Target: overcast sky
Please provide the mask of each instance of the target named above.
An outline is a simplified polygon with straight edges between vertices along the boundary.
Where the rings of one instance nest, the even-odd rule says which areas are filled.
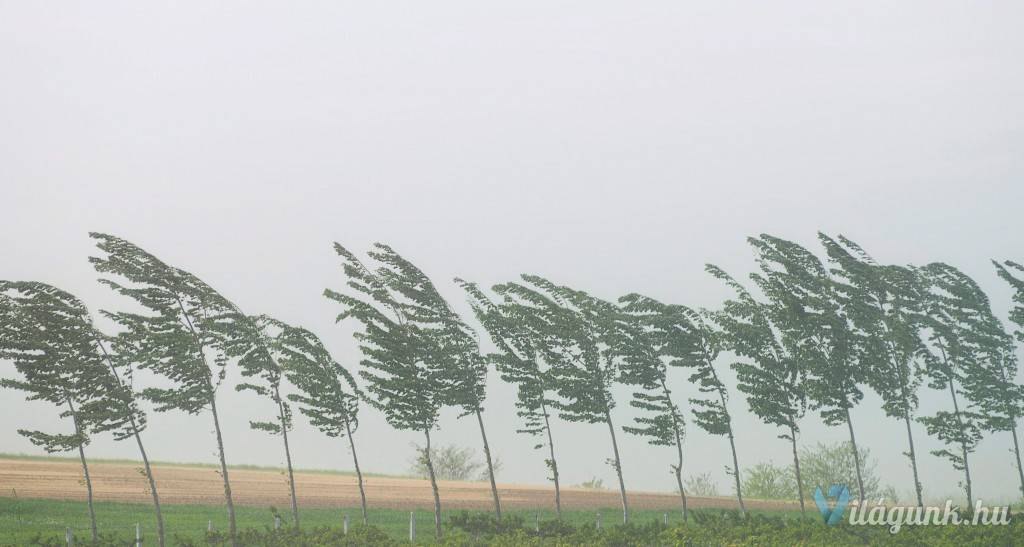
[[[754,267],[745,237],[766,232],[814,246],[816,230],[846,234],[884,262],[949,261],[980,281],[1004,319],[1010,295],[987,261],[992,258],[1024,260],[1024,223],[1019,214],[1024,195],[1023,6],[1018,2],[706,2],[463,2],[195,2],[2,2],[0,10],[0,278],[43,280],[78,294],[94,309],[123,309],[127,303],[95,283],[88,230],[114,233],[203,278],[250,313],[268,313],[317,331],[342,363],[356,368],[358,353],[349,328],[333,324],[338,308],[321,294],[344,283],[332,240],[358,251],[383,240],[415,262],[466,312],[454,275],[491,285],[531,271],[610,299],[634,291],[693,306],[716,306],[728,292],[702,270],[711,261],[742,277]],[[504,463],[500,481],[543,483],[547,471],[531,440],[517,435],[513,389],[491,377],[485,418],[494,449]],[[871,394],[852,414],[858,437],[877,459],[883,480],[910,497],[911,485],[902,422],[885,418]],[[247,420],[272,413],[265,402],[223,388],[226,452],[230,463],[283,464],[279,440],[248,430]],[[152,413],[146,446],[156,460],[215,461],[211,417]],[[599,477],[612,482],[606,429],[555,421],[556,447],[566,484]],[[368,471],[405,472],[419,436],[393,431],[373,410],[365,410],[357,447]],[[68,430],[53,409],[9,391],[0,393],[0,452],[40,453],[16,429]],[[975,496],[987,501],[1014,496],[1016,482],[1006,433],[984,439],[974,460]],[[622,434],[625,481],[631,489],[671,490],[671,451]],[[789,462],[789,446],[753,417],[738,394],[732,400],[741,465]],[[727,494],[728,442],[690,426],[685,446],[688,474],[711,472]],[[351,468],[344,444],[327,439],[300,420],[292,443],[298,467]],[[928,452],[941,446],[914,425],[926,498],[956,496],[960,474]],[[476,424],[447,411],[436,441],[480,448]],[[802,423],[805,442],[844,440],[845,429],[823,427],[813,414]],[[101,436],[88,449],[95,456],[135,458],[134,446]],[[632,419],[624,390],[619,390],[618,425]],[[946,407],[942,395],[925,394],[922,412]],[[683,394],[695,392],[679,374],[673,386]],[[10,363],[0,363],[0,375],[14,374]]]

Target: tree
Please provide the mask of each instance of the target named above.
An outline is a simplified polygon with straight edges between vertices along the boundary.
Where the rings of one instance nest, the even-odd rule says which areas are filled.
[[[804,484],[804,496],[811,497],[818,486],[825,492],[831,484],[853,485],[855,482],[863,484],[865,498],[873,499],[883,495],[892,501],[896,501],[891,492],[880,488],[880,481],[877,474],[876,462],[871,456],[869,449],[860,446],[854,454],[851,442],[845,441],[834,443],[817,443],[812,446],[802,446],[799,451],[805,479]]]
[[[623,426],[626,432],[646,437],[650,444],[658,446],[675,446],[677,462],[669,466],[676,479],[684,522],[688,520],[687,499],[682,477],[683,457],[682,445],[685,434],[685,423],[680,409],[673,399],[668,384],[669,367],[685,366],[692,349],[687,342],[692,339],[692,329],[686,308],[664,304],[648,297],[637,294],[629,294],[619,299],[622,311],[619,341],[614,351],[621,357],[619,381],[640,389],[633,393],[630,405],[645,412],[634,418],[636,426]]]
[[[82,323],[82,316],[87,313],[81,302],[64,292],[42,284],[2,281],[0,285],[0,359],[11,360],[23,379],[0,379],[0,386],[27,392],[26,399],[46,401],[63,410],[59,417],[71,419],[73,433],[47,433],[19,428],[18,433],[49,453],[78,451],[86,485],[92,540],[97,542],[97,526],[93,501],[93,488],[84,448],[90,441],[89,435],[97,425],[88,419],[97,417],[96,409],[88,413],[82,408],[97,401],[104,377],[111,374],[96,350],[92,325]]]
[[[236,307],[232,313],[226,313],[213,323],[216,328],[220,328],[224,337],[224,351],[229,358],[236,359],[243,377],[254,379],[236,384],[236,392],[250,391],[263,398],[270,399],[277,411],[273,421],[250,421],[251,429],[281,436],[285,452],[293,522],[296,529],[300,528],[296,491],[288,434],[292,427],[292,413],[289,405],[282,397],[280,389],[284,374],[273,351],[274,342],[266,330],[279,324],[266,315],[248,316]]]
[[[89,257],[98,273],[112,276],[99,281],[143,307],[149,313],[102,312],[125,330],[119,334],[118,351],[138,368],[149,370],[170,380],[172,388],[146,388],[141,395],[155,403],[158,413],[176,409],[194,415],[210,409],[214,425],[232,544],[237,546],[237,527],[222,434],[216,402],[216,391],[225,378],[228,356],[226,350],[225,326],[237,315],[236,307],[211,287],[192,274],[169,265],[132,243],[108,234],[90,233],[104,257]]]
[[[759,302],[746,288],[720,268],[710,264],[705,267],[710,274],[726,283],[736,294],[736,298],[725,301],[721,310],[711,315],[722,330],[725,347],[745,360],[733,363],[733,367],[737,374],[737,389],[747,395],[749,409],[763,421],[786,430],[778,437],[791,443],[796,490],[800,502],[801,512],[805,512],[802,481],[797,443],[799,428],[798,422],[806,414],[807,400],[804,385],[807,374],[805,363],[801,362],[792,340],[784,338],[776,325],[789,320],[788,309]]]
[[[289,400],[297,404],[300,412],[307,417],[312,425],[328,436],[334,438],[347,438],[357,476],[363,524],[367,524],[367,506],[363,480],[353,436],[358,427],[359,402],[362,395],[352,374],[336,362],[317,336],[304,328],[290,326],[275,320],[271,323],[277,330],[273,346],[280,357],[279,361],[288,380],[301,392],[287,395]]]
[[[618,333],[617,322],[620,312],[616,305],[594,297],[584,292],[557,285],[539,276],[523,275],[524,284],[510,283],[496,287],[495,291],[515,297],[521,317],[528,318],[519,324],[527,330],[536,347],[540,348],[550,368],[547,372],[554,394],[553,403],[560,416],[567,421],[607,425],[612,444],[613,457],[607,461],[615,471],[618,479],[624,522],[628,522],[629,510],[615,430],[610,411],[616,406],[610,389],[618,375],[615,350]]]
[[[867,372],[866,381],[883,399],[883,409],[888,416],[903,420],[906,427],[908,450],[905,454],[911,462],[917,505],[923,507],[922,486],[919,477],[911,423],[918,404],[917,390],[921,382],[922,374],[917,359],[922,349],[921,336],[923,288],[919,277],[913,269],[901,266],[879,264],[857,244],[841,235],[837,240],[819,232],[819,237],[830,259],[838,267],[833,269],[841,306],[856,331],[857,339],[857,358],[861,368]]]
[[[1012,340],[1008,339],[1000,322],[993,317],[987,323],[988,343],[983,350],[987,358],[983,361],[982,374],[976,375],[977,380],[968,389],[979,395],[979,404],[986,414],[986,428],[992,431],[1010,431],[1014,444],[1014,454],[1020,482],[1022,495],[1024,495],[1024,468],[1021,463],[1021,450],[1016,432],[1017,420],[1024,411],[1024,386],[1015,383],[1017,367]],[[1001,264],[993,261],[999,276],[1010,285],[1015,292],[1013,297],[1014,307],[1010,313],[1009,320],[1017,326],[1013,334],[1019,342],[1024,342],[1024,276],[1024,265],[1009,260]]]
[[[931,451],[934,455],[948,459],[956,470],[964,472],[965,480],[961,485],[965,491],[969,506],[973,507],[973,487],[969,462],[969,457],[982,437],[984,417],[963,387],[969,378],[983,372],[979,368],[986,355],[981,351],[986,345],[986,326],[993,320],[987,297],[975,281],[959,270],[944,263],[931,263],[919,270],[929,289],[926,295],[925,318],[928,345],[922,354],[930,388],[949,391],[953,411],[939,410],[934,415],[919,417],[929,433],[947,445],[959,449],[958,453],[945,449]]]
[[[335,250],[342,258],[348,286],[356,295],[346,294],[327,289],[324,296],[341,304],[344,308],[337,321],[353,318],[362,324],[363,329],[355,334],[364,357],[360,374],[366,382],[365,387],[368,402],[383,413],[389,424],[397,429],[423,432],[426,442],[421,453],[428,471],[434,499],[435,537],[441,537],[441,505],[431,453],[431,431],[437,427],[439,413],[457,386],[451,380],[447,361],[436,361],[439,350],[432,346],[430,321],[422,315],[430,308],[421,302],[422,296],[412,291],[423,289],[425,278],[419,271],[397,266],[390,256],[393,251],[382,245],[375,245],[369,256],[379,264],[373,271],[347,249],[336,243]],[[413,285],[407,288],[408,296],[396,288],[417,279]]]
[[[794,479],[794,475],[791,470],[784,467],[776,466],[769,462],[767,463],[760,463],[750,468],[745,469],[743,483],[744,490],[748,496],[761,499],[769,499],[790,500],[795,497],[804,498]]]
[[[456,279],[457,283],[466,291],[469,302],[476,316],[497,348],[496,352],[486,356],[493,363],[502,379],[517,386],[517,415],[524,421],[523,426],[516,432],[542,438],[541,442],[534,445],[534,449],[544,448],[545,440],[550,456],[544,460],[546,466],[551,472],[555,490],[555,505],[557,518],[561,520],[561,503],[559,474],[550,422],[549,408],[553,402],[549,397],[550,380],[542,350],[530,335],[530,329],[524,326],[528,322],[542,321],[526,303],[518,303],[516,298],[545,299],[541,295],[522,286],[513,284],[496,286],[495,290],[501,295],[502,301],[496,304],[474,283]]]
[[[793,354],[807,365],[806,391],[812,411],[817,410],[825,423],[834,426],[846,423],[850,436],[850,447],[857,478],[857,496],[862,504],[865,498],[865,489],[850,410],[864,398],[860,386],[866,382],[866,372],[857,362],[857,339],[842,304],[839,286],[819,259],[812,253],[798,244],[768,235],[747,239],[758,254],[757,261],[760,271],[751,275],[773,309],[780,310],[777,325],[783,338],[790,341]]]

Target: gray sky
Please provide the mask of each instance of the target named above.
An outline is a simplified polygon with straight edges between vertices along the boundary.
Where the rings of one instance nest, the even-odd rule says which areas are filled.
[[[812,245],[817,230],[846,233],[884,262],[949,261],[977,278],[1005,318],[1010,295],[986,262],[991,258],[1024,260],[1022,190],[1024,9],[1019,2],[957,2],[615,3],[590,1],[489,3],[134,3],[0,2],[0,249],[0,277],[46,281],[81,295],[95,310],[127,305],[97,283],[88,262],[91,230],[115,233],[204,278],[249,312],[269,313],[318,331],[342,363],[354,366],[359,357],[348,329],[333,324],[338,308],[320,294],[344,283],[331,241],[359,250],[383,240],[416,262],[466,311],[452,276],[492,284],[531,271],[609,298],[634,291],[693,306],[714,306],[728,293],[702,270],[711,261],[740,276],[754,267],[744,237],[765,231]],[[485,417],[506,481],[543,482],[546,470],[531,441],[516,434],[512,390],[494,377]],[[911,486],[901,422],[885,418],[872,395],[853,414],[859,437],[878,459],[883,479],[909,497]],[[210,416],[152,415],[146,442],[155,460],[214,461]],[[262,401],[224,389],[226,448],[230,463],[283,464],[279,441],[246,428],[253,414],[271,412]],[[612,475],[605,429],[555,423],[560,462],[567,484]],[[390,430],[377,412],[366,410],[358,441],[368,471],[393,472],[406,470],[416,436]],[[15,428],[54,428],[57,412],[8,391],[0,395],[0,451],[38,453]],[[975,458],[976,496],[989,501],[1015,494],[1008,434],[984,439]],[[669,490],[671,451],[623,435],[625,478],[630,489]],[[788,464],[788,445],[748,413],[743,398],[732,398],[742,467],[769,459]],[[725,494],[728,441],[689,427],[687,473],[712,472]],[[347,449],[299,423],[293,446],[299,467],[351,467]],[[960,474],[927,452],[940,446],[914,426],[927,498],[955,495]],[[437,441],[479,447],[475,424],[447,412]],[[135,457],[133,446],[102,437],[88,451],[95,456]],[[812,415],[803,424],[805,440],[844,440],[845,430],[822,427]],[[615,417],[620,425],[632,418],[623,392]],[[927,393],[922,410],[941,408],[946,399]],[[679,374],[675,388],[692,394]]]

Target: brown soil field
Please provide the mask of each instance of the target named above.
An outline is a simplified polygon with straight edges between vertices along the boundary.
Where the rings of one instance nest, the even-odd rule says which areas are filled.
[[[43,461],[0,458],[0,495],[33,498],[84,500],[86,496],[80,465],[73,461]],[[223,487],[218,472],[212,468],[166,465],[153,467],[162,503],[183,504],[223,504]],[[334,508],[359,506],[359,494],[356,478],[350,475],[297,471],[295,475],[297,494],[300,506]],[[287,507],[289,500],[286,477],[283,471],[228,468],[235,503],[241,505]],[[140,472],[140,465],[96,462],[89,465],[96,500],[150,503],[147,484]],[[432,496],[429,482],[425,480],[371,476],[364,479],[369,507],[407,510],[432,508]],[[488,509],[492,506],[489,484],[482,482],[440,481],[439,485],[441,500],[448,509]],[[553,506],[553,491],[551,487],[514,484],[498,484],[503,508],[524,509]],[[562,503],[564,509],[591,509],[616,507],[620,503],[617,491],[574,488],[562,488]],[[679,506],[679,498],[672,494],[632,491],[628,494],[631,508],[676,510]],[[689,497],[689,506],[695,508],[736,508],[734,498]],[[795,503],[749,500],[748,508],[775,509],[792,509]]]

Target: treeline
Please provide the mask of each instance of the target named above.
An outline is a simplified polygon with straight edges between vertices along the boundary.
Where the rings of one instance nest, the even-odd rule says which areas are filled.
[[[695,309],[632,293],[610,301],[532,274],[487,288],[456,278],[495,352],[483,353],[478,332],[452,308],[426,274],[385,244],[376,244],[364,257],[336,244],[345,283],[323,293],[340,307],[338,321],[355,321],[362,358],[357,377],[336,361],[313,332],[264,315],[251,315],[195,275],[166,263],[133,244],[111,235],[92,233],[99,252],[91,259],[102,283],[134,303],[136,311],[99,311],[118,327],[113,335],[99,330],[86,306],[71,294],[39,282],[0,281],[0,359],[12,361],[21,378],[2,380],[2,385],[55,405],[70,424],[64,433],[18,431],[48,452],[78,451],[92,512],[92,488],[84,449],[92,436],[107,432],[137,445],[153,500],[160,544],[166,542],[157,489],[143,442],[147,406],[158,412],[209,413],[215,431],[231,539],[238,536],[216,397],[231,369],[241,374],[237,388],[265,399],[267,416],[250,421],[251,428],[280,437],[287,462],[293,526],[299,528],[289,435],[293,422],[293,404],[319,431],[345,441],[352,454],[366,520],[366,498],[354,440],[361,402],[380,410],[392,427],[424,435],[420,457],[432,485],[436,536],[441,534],[441,502],[431,454],[442,408],[453,407],[478,424],[496,518],[501,520],[501,505],[483,416],[488,373],[493,369],[517,390],[518,433],[528,435],[550,472],[556,512],[562,508],[554,419],[606,425],[610,467],[616,472],[624,523],[629,521],[629,505],[617,435],[626,431],[673,452],[672,468],[684,521],[689,514],[683,481],[685,425],[688,419],[707,432],[727,439],[738,508],[746,514],[730,397],[735,391],[722,380],[723,366],[732,367],[749,410],[790,444],[801,510],[805,504],[798,443],[801,422],[809,411],[847,430],[858,483],[853,494],[863,502],[865,493],[852,413],[868,388],[882,397],[884,414],[903,423],[917,504],[923,504],[912,425],[916,420],[947,447],[933,452],[961,472],[968,503],[973,505],[970,457],[985,434],[1009,433],[1022,494],[1024,479],[1016,427],[1024,408],[1024,387],[1016,382],[1015,340],[1024,343],[1024,265],[993,261],[996,273],[1014,289],[1013,334],[1006,330],[977,283],[955,267],[938,262],[922,266],[880,264],[851,240],[819,234],[822,256],[793,242],[765,235],[749,239],[757,268],[744,283],[712,264],[706,270],[734,293],[715,310]],[[618,426],[612,418],[617,383],[632,388],[628,404],[638,411],[632,423]],[[918,395],[925,387],[948,394],[948,407],[932,415],[918,416]],[[678,367],[699,395],[683,401],[668,376]],[[161,388],[135,386],[135,373],[143,369],[167,380]],[[737,358],[724,364],[722,354]]]

